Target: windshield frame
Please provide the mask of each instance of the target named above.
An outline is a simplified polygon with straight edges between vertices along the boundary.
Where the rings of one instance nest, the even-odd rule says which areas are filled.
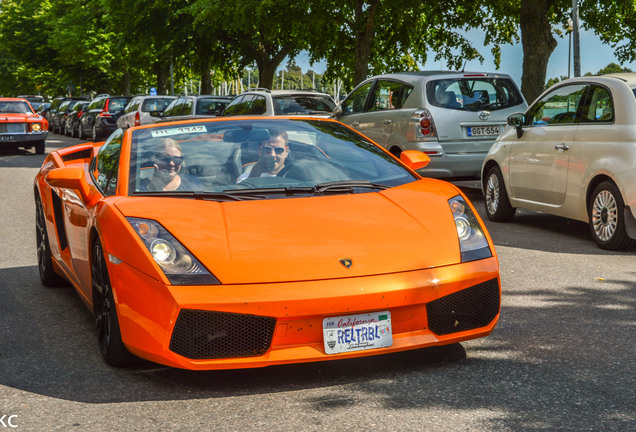
[[[132,130],[130,154],[128,196],[139,196],[148,191],[148,179],[160,168],[149,159],[156,156],[156,146],[159,138],[166,137],[179,137],[184,161],[181,168],[186,167],[183,173],[196,176],[203,185],[183,190],[183,197],[193,197],[192,191],[210,195],[230,194],[235,191],[274,189],[282,192],[263,194],[262,199],[302,197],[298,190],[306,192],[320,184],[335,181],[358,181],[354,186],[340,188],[328,193],[359,193],[376,192],[382,188],[363,187],[359,183],[364,181],[387,188],[419,180],[419,176],[411,171],[392,155],[360,134],[333,120],[324,119],[292,118],[234,119],[222,118],[209,120],[181,122],[177,124],[161,124]],[[259,135],[268,130],[283,129],[289,134],[289,151],[294,157],[289,164],[288,172],[281,176],[253,177],[239,183],[235,181],[238,177],[225,177],[228,182],[215,184],[208,178],[199,174],[204,172],[198,170],[204,159],[223,147],[241,148],[241,154],[260,140]],[[255,138],[245,141],[225,141],[233,133]],[[330,145],[331,157],[321,148]],[[179,196],[179,191],[168,191],[172,197]],[[310,195],[325,194],[320,190],[316,189]],[[218,148],[210,140],[218,142]],[[208,142],[208,147],[201,146]]]

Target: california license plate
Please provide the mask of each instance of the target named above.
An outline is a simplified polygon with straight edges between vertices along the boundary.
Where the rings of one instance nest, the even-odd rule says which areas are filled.
[[[500,134],[500,126],[484,126],[482,127],[468,127],[467,132],[468,136],[495,136]]]
[[[331,317],[323,319],[323,334],[325,350],[326,354],[333,354],[384,347],[388,347],[392,345],[392,337],[391,316],[389,311],[371,313],[336,317]]]

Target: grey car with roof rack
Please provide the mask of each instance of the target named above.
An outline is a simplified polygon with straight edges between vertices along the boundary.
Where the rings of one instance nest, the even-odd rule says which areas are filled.
[[[483,161],[490,148],[505,126],[507,118],[512,113],[525,111],[527,104],[516,84],[509,75],[496,73],[441,71],[414,71],[378,75],[363,81],[348,95],[334,111],[334,117],[364,134],[397,156],[404,150],[417,150],[425,153],[432,159],[428,166],[417,171],[423,176],[439,178],[460,178],[479,179]]]
[[[330,118],[336,105],[331,96],[313,89],[293,90],[270,90],[266,88],[255,88],[246,91],[235,97],[225,110],[223,116],[253,115],[276,116],[304,116]]]

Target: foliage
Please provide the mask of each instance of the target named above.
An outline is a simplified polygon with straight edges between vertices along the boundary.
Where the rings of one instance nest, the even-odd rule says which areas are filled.
[[[40,93],[52,96],[70,93],[144,93],[155,86],[161,95],[170,91],[168,81],[173,70],[175,92],[197,90],[199,81],[203,93],[217,91],[222,82],[234,81],[233,93],[248,85],[275,88],[301,88],[314,86],[337,93],[342,84],[348,89],[371,74],[417,69],[431,60],[436,63],[443,61],[448,69],[461,69],[467,60],[484,61],[484,53],[478,51],[467,33],[472,29],[482,29],[484,36],[483,44],[491,51],[498,68],[502,45],[521,42],[524,50],[522,89],[528,101],[544,88],[547,63],[558,38],[568,35],[565,25],[570,12],[571,0],[451,0],[441,3],[435,0],[311,0],[304,2],[281,0],[96,0],[82,3],[70,0],[2,0],[0,12],[0,92],[4,94]],[[615,48],[620,61],[636,60],[636,5],[626,0],[580,0],[580,14],[585,26],[595,31],[602,40]],[[326,76],[301,72],[293,60],[302,50],[308,50],[311,62],[326,61]],[[253,71],[248,84],[246,67]],[[289,61],[284,71],[279,68],[284,61]]]

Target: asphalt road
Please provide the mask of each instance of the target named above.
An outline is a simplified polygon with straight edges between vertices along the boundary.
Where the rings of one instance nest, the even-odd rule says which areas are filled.
[[[44,157],[25,152],[0,150],[0,430],[35,431],[324,431],[636,431],[636,249],[620,253],[601,251],[592,241],[584,224],[533,212],[520,212],[510,224],[487,223],[499,256],[503,285],[503,299],[500,323],[490,337],[462,343],[449,350],[429,349],[363,359],[219,372],[190,372],[144,363],[123,371],[109,367],[101,360],[90,313],[70,287],[50,289],[40,285],[36,263],[32,181]],[[81,141],[50,135],[47,148],[63,147]],[[483,200],[478,192],[466,189],[483,217]]]

